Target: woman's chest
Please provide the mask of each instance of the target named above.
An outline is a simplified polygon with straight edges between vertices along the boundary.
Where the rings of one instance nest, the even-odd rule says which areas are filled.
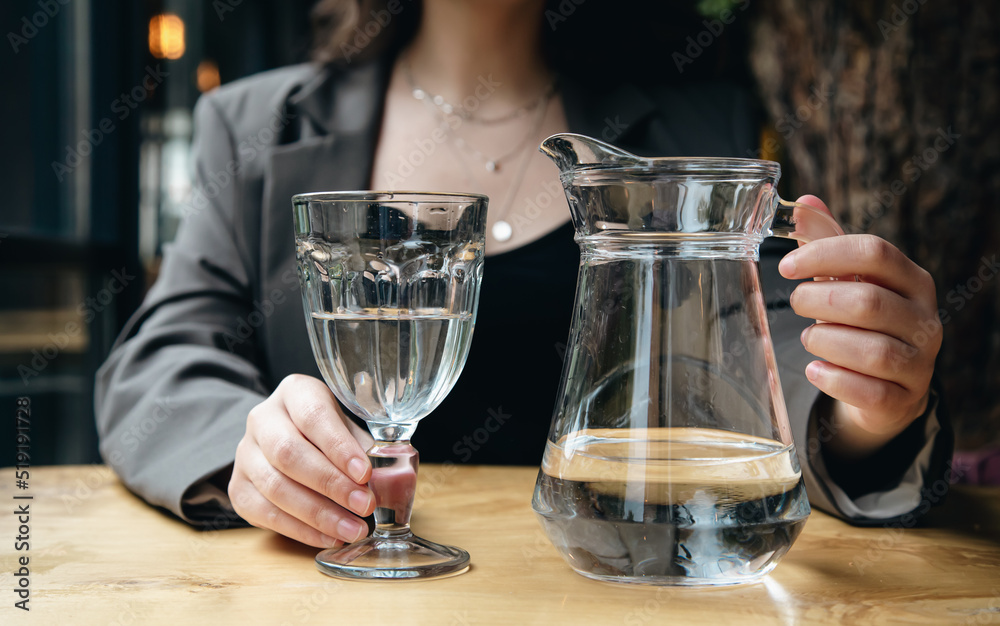
[[[551,232],[569,219],[569,213],[556,168],[537,148],[544,138],[567,129],[561,103],[556,97],[545,106],[502,123],[488,124],[454,115],[444,115],[438,110],[412,98],[407,90],[389,88],[372,170],[371,187],[379,190],[448,191],[482,193],[489,197],[487,246],[490,254],[505,252],[525,245]]]

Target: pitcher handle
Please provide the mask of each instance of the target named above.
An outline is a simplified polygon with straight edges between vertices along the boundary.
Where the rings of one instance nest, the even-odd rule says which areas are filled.
[[[802,203],[789,201],[778,198],[774,217],[770,227],[770,235],[791,239],[805,243],[829,237],[844,235],[844,231],[831,215],[813,206]],[[860,282],[859,276],[854,275],[854,282]],[[836,277],[829,280],[837,280]]]
[[[831,215],[815,207],[802,203],[789,201],[778,198],[775,214],[770,227],[770,235],[791,239],[805,243],[820,239],[834,236],[845,235],[844,231]]]

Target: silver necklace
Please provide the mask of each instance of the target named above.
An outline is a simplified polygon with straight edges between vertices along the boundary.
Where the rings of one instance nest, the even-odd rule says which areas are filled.
[[[523,181],[531,155],[530,151],[523,150],[529,145],[532,137],[537,137],[544,122],[548,98],[546,98],[546,106],[540,108],[535,122],[525,138],[520,144],[519,151],[524,153],[519,165],[505,195],[504,202],[500,207],[499,216],[494,222],[490,230],[492,238],[499,242],[506,242],[512,238],[514,230],[512,224],[504,219],[513,203],[516,195]],[[446,143],[453,156],[464,172],[466,179],[477,187],[482,186],[468,166],[467,160],[452,146]],[[446,120],[440,120],[440,127],[447,131],[449,127]]]
[[[505,242],[511,239],[514,233],[513,225],[505,219],[523,182],[531,155],[530,151],[525,150],[517,170],[509,187],[498,217],[494,222],[490,231],[493,238],[499,242]],[[547,107],[547,97],[546,106],[541,107],[536,121],[523,143],[526,148],[532,136],[537,137],[544,121]]]
[[[401,66],[414,98],[427,106],[443,130],[454,139],[446,144],[468,179],[478,187],[482,187],[468,166],[468,159],[458,152],[467,148],[473,156],[483,161],[486,172],[500,173],[502,163],[522,153],[541,130],[550,99],[555,92],[556,80],[552,80],[537,99],[506,114],[493,118],[474,117],[472,113],[451,104],[441,96],[429,93],[417,84],[407,57]],[[481,151],[475,149],[460,137],[456,136],[446,116],[456,115],[462,120],[489,126],[516,120],[537,109],[537,119],[523,139],[512,149],[498,157],[490,159]],[[490,229],[491,237],[500,243],[510,240],[514,232],[513,226],[505,218],[523,181],[531,155],[527,152],[521,160],[505,196],[499,215]]]
[[[455,146],[462,150],[467,150],[471,156],[482,162],[486,172],[497,173],[502,169],[502,164],[522,151],[531,139],[532,132],[511,149],[497,157],[491,158],[471,145],[464,139],[455,135],[454,131],[442,116],[456,115],[460,120],[486,126],[499,124],[518,119],[535,109],[545,111],[549,100],[555,90],[556,81],[553,79],[539,97],[509,113],[493,118],[476,117],[473,113],[451,104],[441,96],[429,93],[416,83],[409,60],[403,62],[403,72],[410,87],[412,96],[417,100],[435,108],[435,112],[440,119],[442,128],[452,135]]]
[[[505,218],[523,181],[531,155],[531,151],[526,151],[515,177],[505,199],[504,206],[499,218],[495,221],[491,229],[491,233],[496,240],[500,242],[508,241],[513,235],[513,227]],[[538,118],[528,136],[528,142],[532,135],[537,136],[541,129],[544,121],[550,93],[547,91],[543,99],[543,105],[539,107]]]
[[[522,117],[540,106],[554,93],[556,83],[554,79],[550,81],[545,90],[537,97],[531,101],[505,114],[490,118],[479,116],[473,112],[451,104],[441,95],[429,93],[418,85],[413,75],[409,58],[405,58],[403,65],[403,72],[411,89],[411,93],[415,99],[431,103],[447,115],[457,115],[464,121],[481,125],[496,125]]]

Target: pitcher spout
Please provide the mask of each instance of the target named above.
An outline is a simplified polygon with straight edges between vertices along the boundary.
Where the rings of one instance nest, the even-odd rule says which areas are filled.
[[[540,144],[540,151],[548,156],[558,167],[563,174],[583,168],[596,167],[616,167],[642,165],[646,160],[614,146],[587,136],[571,133],[559,133],[549,137]]]

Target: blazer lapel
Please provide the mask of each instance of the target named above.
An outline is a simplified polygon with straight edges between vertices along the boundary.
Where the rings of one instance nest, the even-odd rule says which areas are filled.
[[[259,294],[261,314],[268,318],[263,330],[263,348],[269,353],[272,370],[270,374],[274,383],[291,373],[306,373],[319,376],[308,340],[296,268],[291,198],[294,194],[321,191],[369,189],[376,137],[380,126],[385,87],[384,67],[371,65],[338,77],[322,76],[289,99],[289,103],[302,117],[299,141],[272,148],[265,164],[260,249],[262,273]]]

